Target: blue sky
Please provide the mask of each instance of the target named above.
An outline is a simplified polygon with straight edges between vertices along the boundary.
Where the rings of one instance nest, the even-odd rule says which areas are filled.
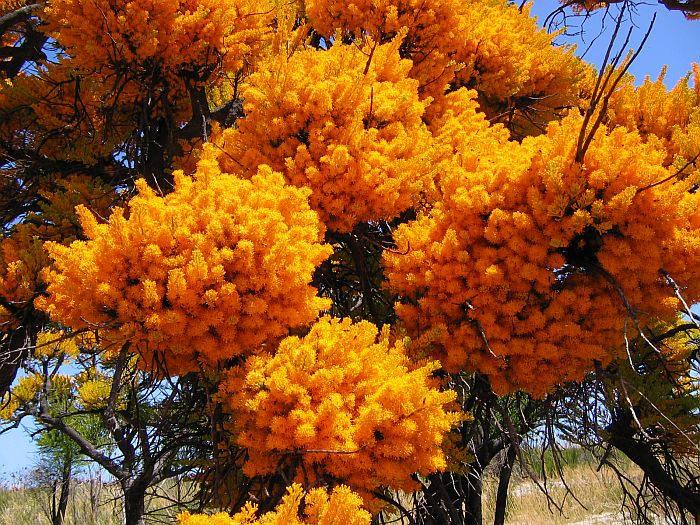
[[[668,66],[666,81],[667,86],[672,86],[689,71],[693,62],[700,63],[700,20],[687,21],[679,11],[670,11],[656,4],[655,0],[649,0],[641,3],[631,15],[631,21],[636,27],[631,39],[631,47],[637,48],[640,43],[652,17],[656,13],[657,17],[651,34],[640,55],[630,69],[639,84],[646,75],[656,78],[664,65]],[[600,10],[582,25],[587,34],[584,44],[579,38],[568,38],[561,36],[558,41],[577,44],[577,53],[583,52],[593,36],[598,35],[603,12]],[[558,0],[535,0],[530,14],[537,16],[540,23],[544,23],[546,16],[559,6]],[[585,59],[600,67],[609,40],[603,36],[594,43],[593,48],[587,53]],[[580,25],[583,21],[582,17],[570,17],[567,22],[569,25],[568,32],[574,33],[580,30]],[[613,26],[609,18],[606,22],[608,27]]]
[[[653,14],[657,12],[657,18],[652,34],[637,61],[630,70],[640,82],[647,75],[656,78],[664,65],[669,65],[666,80],[667,86],[672,86],[689,71],[693,62],[700,62],[700,21],[688,22],[679,12],[672,12],[658,6],[651,0],[648,4],[640,6],[637,12],[633,14],[632,22],[641,29],[636,30],[632,38],[632,47],[638,46]],[[36,462],[35,449],[26,431],[21,428],[0,436],[0,480],[7,480],[11,474],[33,466]],[[560,4],[555,0],[535,0],[531,13],[537,16],[542,23],[548,14]],[[597,66],[601,64],[607,42],[602,36],[585,57]],[[596,33],[600,25],[600,15],[586,21],[584,28],[589,36]],[[578,43],[578,52],[582,52],[589,41],[582,44],[580,39],[560,37],[560,42]],[[581,19],[569,18],[570,32],[576,31]]]
[[[20,427],[0,436],[0,483],[5,482],[11,482],[11,476],[25,469],[31,468],[36,462],[36,450],[26,430],[22,427]]]

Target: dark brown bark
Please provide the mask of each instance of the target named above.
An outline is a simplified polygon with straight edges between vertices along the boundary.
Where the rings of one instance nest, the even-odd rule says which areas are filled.
[[[25,33],[24,39],[20,45],[12,47],[0,47],[0,73],[9,78],[16,77],[27,62],[35,62],[41,60],[45,60],[46,56],[42,49],[48,38],[44,33],[37,31],[30,26]]]
[[[422,492],[427,504],[421,506],[417,511],[416,522],[422,525],[437,525],[443,523],[447,524],[450,523],[450,517],[444,507],[440,502],[441,500],[437,488],[437,483],[441,483],[440,474],[433,475],[429,486],[423,485]]]
[[[659,3],[663,4],[667,9],[672,10],[677,10],[681,11],[686,14],[696,14],[700,13],[700,0],[659,0]]]
[[[146,139],[140,171],[152,188],[162,195],[169,193],[173,188],[173,177],[170,170],[173,155],[175,154],[172,137],[172,123],[165,119],[160,119],[150,126],[146,135]]]
[[[354,262],[356,272],[360,281],[363,305],[367,305],[367,312],[371,320],[377,325],[381,325],[381,319],[377,312],[376,305],[373,299],[374,291],[373,287],[367,266],[367,261],[364,254],[362,245],[357,237],[353,234],[347,235],[347,243]]]
[[[482,482],[483,470],[474,464],[468,476],[468,486],[466,503],[466,515],[464,521],[465,525],[482,525],[483,520],[482,497]]]
[[[16,376],[17,372],[29,354],[28,348],[30,345],[26,344],[27,336],[26,329],[18,329],[9,334],[6,341],[3,341],[0,347],[0,398],[5,396]]]
[[[33,12],[42,8],[44,4],[38,3],[26,5],[0,16],[0,36],[4,34],[11,27],[16,24],[25,21]]]
[[[37,315],[32,308],[18,309],[12,304],[0,298],[0,304],[13,314],[20,324],[17,328],[4,335],[0,340],[0,398],[4,397],[9,390],[19,369],[30,354],[30,349],[35,345],[37,334],[44,322],[43,315]]]

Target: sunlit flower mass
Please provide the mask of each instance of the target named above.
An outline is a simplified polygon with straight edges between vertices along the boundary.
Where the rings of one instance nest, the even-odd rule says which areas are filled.
[[[307,205],[308,191],[284,185],[281,175],[262,165],[250,181],[220,172],[216,163],[201,163],[195,179],[176,174],[175,191],[161,198],[142,181],[137,183],[140,194],[131,200],[128,210],[115,209],[107,223],[100,223],[87,208],[77,208],[88,241],[76,241],[68,247],[54,243],[45,245],[55,263],[45,276],[50,296],[36,302],[54,318],[73,328],[99,327],[108,340],[134,342],[147,364],[160,357],[168,373],[176,374],[239,355],[286,334],[288,329],[310,322],[328,302],[316,296],[316,290],[309,285],[314,268],[330,254],[330,248],[320,242],[321,227],[315,214]]]
[[[563,385],[622,362],[635,364],[635,340],[679,324],[689,305],[700,302],[700,65],[669,90],[661,76],[636,84],[623,65],[598,72],[538,25],[527,5],[501,0],[262,0],[53,0],[26,17],[26,27],[52,46],[52,53],[5,77],[11,61],[0,61],[0,206],[4,221],[0,250],[0,344],[17,346],[25,363],[58,364],[51,379],[37,366],[19,378],[0,406],[0,417],[8,421],[39,412],[40,397],[49,389],[80,413],[119,412],[128,402],[111,375],[117,364],[153,380],[196,377],[198,415],[212,434],[204,439],[231,475],[249,482],[230,514],[179,514],[179,525],[367,525],[393,492],[427,491],[433,479],[474,465],[466,423],[477,405],[521,390],[535,403]],[[679,333],[653,354],[672,380],[651,389],[638,375],[625,380],[655,393],[677,417],[679,433],[693,434],[697,420],[692,412],[688,338]],[[4,34],[0,50],[11,55],[27,40],[16,32]],[[643,421],[666,425],[635,393]],[[25,4],[14,0],[0,0],[0,18]],[[63,363],[84,365],[82,372],[66,376],[57,371]],[[580,1],[578,9],[597,8],[602,2]]]
[[[520,389],[542,396],[561,380],[580,380],[596,361],[605,365],[624,349],[624,338],[635,330],[635,323],[645,323],[654,318],[672,319],[680,303],[662,273],[673,274],[689,298],[699,295],[695,266],[686,263],[700,256],[698,211],[691,179],[655,184],[673,174],[663,165],[664,151],[642,142],[638,134],[621,128],[598,132],[581,164],[573,160],[582,120],[574,115],[550,126],[546,135],[508,145],[511,167],[481,161],[470,174],[461,169],[445,177],[443,198],[431,211],[397,228],[397,245],[409,253],[385,253],[389,287],[403,298],[396,311],[415,337],[423,335],[436,349],[447,370],[475,369],[488,374],[496,391],[505,392]]]
[[[363,488],[367,492],[382,486],[410,489],[416,484],[409,475],[414,472],[428,473],[446,468],[445,458],[440,447],[444,435],[461,417],[448,409],[455,397],[454,392],[438,390],[430,376],[439,364],[432,362],[421,366],[409,363],[401,341],[390,342],[387,330],[378,337],[377,327],[367,321],[352,324],[349,319],[339,320],[325,317],[316,323],[304,338],[290,337],[282,341],[274,355],[251,357],[243,370],[234,369],[222,384],[221,399],[238,416],[231,422],[238,442],[248,450],[249,458],[244,467],[247,474],[252,475],[275,472],[279,467],[297,465],[297,477],[341,480],[355,490]]]
[[[398,41],[385,45],[369,44],[365,46],[335,44],[328,50],[305,50],[292,55],[274,57],[249,78],[243,88],[246,116],[235,129],[224,130],[219,160],[228,170],[240,165],[253,174],[261,162],[283,172],[290,184],[311,188],[310,202],[328,228],[339,231],[349,231],[359,222],[392,218],[420,202],[422,194],[430,191],[432,170],[430,143],[431,136],[421,118],[427,104],[419,100],[416,81],[407,77],[412,62],[399,59]]]

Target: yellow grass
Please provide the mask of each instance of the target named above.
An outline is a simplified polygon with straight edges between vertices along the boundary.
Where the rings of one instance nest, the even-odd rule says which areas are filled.
[[[86,482],[76,482],[73,487],[65,519],[64,525],[121,525],[123,521],[121,503],[118,499],[120,493],[117,486],[108,484],[93,485],[91,494],[90,484]],[[50,494],[48,490],[23,488],[18,489],[0,488],[0,525],[51,525],[49,510],[51,503]],[[175,523],[175,517],[183,508],[169,508],[171,503],[162,497],[149,498],[148,507],[151,512],[149,521],[159,523]],[[161,494],[168,494],[171,499],[175,497],[176,492],[164,485],[158,488]]]
[[[568,493],[561,480],[555,477],[548,479],[547,488],[550,496],[563,511],[558,511],[554,504],[548,504],[547,498],[531,479],[514,474],[511,482],[506,521],[506,525],[581,525],[624,524],[624,519],[621,510],[623,492],[615,475],[607,467],[596,473],[595,465],[584,462],[565,467],[564,471],[566,483],[573,494]],[[98,501],[92,504],[90,494],[90,486],[86,483],[78,483],[74,488],[64,525],[121,525],[122,517],[116,487],[108,485],[98,486]],[[48,491],[27,488],[18,490],[0,489],[0,525],[32,525],[51,524],[47,513],[50,503]],[[484,509],[484,524],[492,524],[497,486],[496,476],[488,475],[485,480],[483,497]],[[174,523],[179,509],[171,508],[160,513],[156,521],[162,523]],[[166,501],[161,498],[150,502],[150,509],[167,505]],[[639,481],[640,474],[630,467],[625,474]],[[164,489],[172,497],[176,496],[172,490]]]
[[[624,520],[621,510],[623,491],[615,475],[610,469],[604,468],[597,472],[595,465],[582,464],[565,468],[564,477],[566,484],[556,477],[549,479],[546,485],[547,491],[554,503],[550,502],[535,482],[528,478],[514,478],[511,483],[507,508],[506,521],[507,525],[519,525],[608,524],[622,524]],[[493,523],[493,517],[497,486],[497,480],[490,478],[484,487],[484,523]],[[634,471],[626,472],[628,476],[639,479],[641,475]],[[540,485],[544,488],[544,483],[540,480]],[[567,485],[571,492],[566,491]]]

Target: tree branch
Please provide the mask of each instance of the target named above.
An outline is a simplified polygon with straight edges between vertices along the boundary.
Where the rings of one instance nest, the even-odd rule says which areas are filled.
[[[82,453],[96,462],[116,478],[121,479],[129,475],[128,471],[122,468],[111,458],[103,453],[92,443],[79,432],[71,426],[66,423],[61,417],[50,416],[48,403],[45,399],[41,404],[40,411],[36,418],[48,427],[59,431],[67,436],[78,445]]]

